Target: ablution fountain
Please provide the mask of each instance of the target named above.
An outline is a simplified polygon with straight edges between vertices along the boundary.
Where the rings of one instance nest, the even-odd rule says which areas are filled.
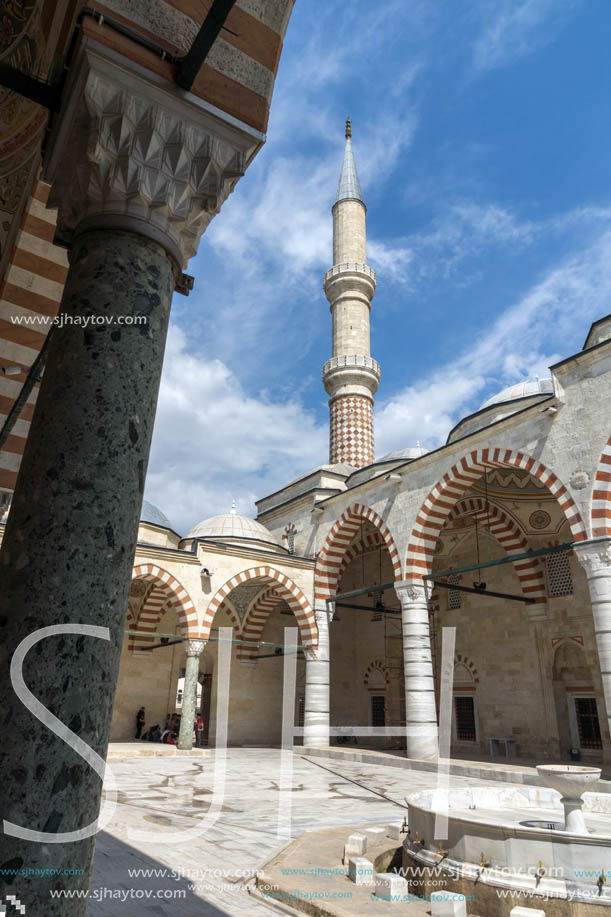
[[[467,913],[508,917],[512,908],[519,906],[542,910],[553,917],[611,917],[611,794],[593,791],[601,775],[599,768],[564,765],[541,765],[536,768],[540,778],[547,786],[485,786],[421,792],[407,796],[409,832],[403,844],[403,867],[412,893],[423,895],[445,889],[473,897],[467,899]],[[437,818],[447,818],[446,836],[441,842],[435,839]]]

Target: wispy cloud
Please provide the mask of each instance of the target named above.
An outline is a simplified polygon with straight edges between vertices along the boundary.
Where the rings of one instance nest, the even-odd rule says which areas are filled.
[[[475,14],[483,20],[481,30],[474,43],[473,61],[477,70],[486,70],[504,66],[518,58],[530,53],[554,40],[559,31],[578,5],[579,0],[492,0],[486,0],[475,7]]]

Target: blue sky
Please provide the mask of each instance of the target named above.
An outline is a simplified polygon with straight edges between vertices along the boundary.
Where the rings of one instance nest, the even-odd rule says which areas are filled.
[[[331,348],[331,322],[321,278],[331,263],[331,208],[341,164],[345,115],[352,117],[354,149],[368,211],[368,263],[377,271],[378,287],[372,306],[372,354],[383,366],[375,417],[377,455],[420,442],[429,449],[443,443],[451,426],[502,387],[537,373],[543,377],[551,363],[580,349],[591,321],[611,311],[611,66],[611,5],[605,0],[321,0],[298,0],[287,33],[273,100],[267,142],[205,235],[189,269],[197,282],[189,299],[175,296],[146,492],[182,533],[199,520],[228,510],[234,498],[240,511],[254,516],[254,501],[327,459],[328,406],[319,374]]]

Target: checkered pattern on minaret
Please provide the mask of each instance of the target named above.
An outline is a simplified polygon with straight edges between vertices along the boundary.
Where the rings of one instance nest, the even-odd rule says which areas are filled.
[[[359,395],[344,395],[331,400],[329,404],[330,408],[330,463],[344,463],[357,467],[362,467],[372,463],[375,457],[373,419],[373,402],[369,398]]]

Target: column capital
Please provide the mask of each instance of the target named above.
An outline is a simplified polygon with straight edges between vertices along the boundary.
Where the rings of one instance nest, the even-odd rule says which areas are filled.
[[[605,574],[611,574],[611,538],[585,544],[574,544],[573,549],[577,558],[584,567],[588,576],[592,576],[600,573]]]
[[[323,602],[316,605],[314,609],[314,613],[317,624],[330,622],[333,620],[335,612],[335,603],[329,603]]]
[[[419,602],[424,603],[428,603],[429,595],[429,590],[426,584],[407,580],[394,582],[394,587],[401,604],[415,603]]]
[[[194,638],[186,638],[183,642],[185,652],[188,657],[199,657],[204,650],[206,645],[206,641]]]
[[[182,269],[197,250],[202,233],[233,188],[262,141],[264,136],[194,98],[141,77],[125,60],[119,67],[106,51],[86,43],[75,66],[69,92],[54,131],[45,168],[45,178],[52,186],[48,206],[58,208],[58,238],[68,244],[80,230],[107,228],[128,230],[155,240],[167,250]]]

